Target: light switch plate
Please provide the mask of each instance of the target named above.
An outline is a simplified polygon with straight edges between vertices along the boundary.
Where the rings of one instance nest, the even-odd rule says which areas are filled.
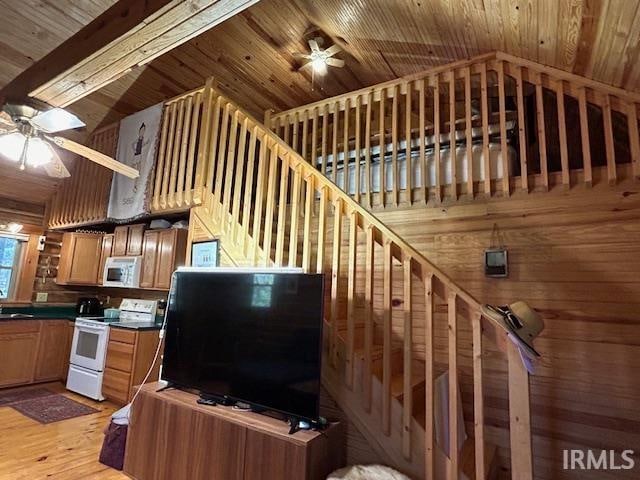
[[[46,292],[38,292],[36,295],[36,302],[47,302],[48,298],[48,293]]]

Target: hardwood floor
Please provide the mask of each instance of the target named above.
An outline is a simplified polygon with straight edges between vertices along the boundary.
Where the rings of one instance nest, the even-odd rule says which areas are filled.
[[[66,480],[120,480],[129,478],[120,472],[105,466],[98,462],[98,458],[103,439],[103,429],[107,425],[110,416],[118,407],[108,402],[95,402],[66,391],[61,383],[45,384],[48,389],[62,393],[75,400],[91,406],[101,412],[45,425],[41,424],[23,415],[9,407],[0,407],[0,480],[38,480],[43,479]]]

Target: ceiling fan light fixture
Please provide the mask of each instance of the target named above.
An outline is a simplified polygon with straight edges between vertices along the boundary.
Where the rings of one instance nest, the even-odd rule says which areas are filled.
[[[53,152],[50,146],[44,141],[37,137],[32,137],[28,139],[20,132],[15,132],[7,135],[0,136],[0,153],[12,161],[19,162],[25,149],[25,141],[28,141],[26,152],[26,165],[33,167],[38,167],[50,163],[53,158]]]
[[[315,52],[311,54],[311,62],[314,73],[323,74],[327,72],[327,65],[326,58],[319,52]]]

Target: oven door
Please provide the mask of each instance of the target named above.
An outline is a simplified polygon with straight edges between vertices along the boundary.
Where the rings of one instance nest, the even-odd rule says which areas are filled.
[[[70,360],[71,364],[79,366],[96,371],[102,371],[104,368],[108,338],[108,325],[91,325],[83,324],[79,325],[76,321],[73,338]]]

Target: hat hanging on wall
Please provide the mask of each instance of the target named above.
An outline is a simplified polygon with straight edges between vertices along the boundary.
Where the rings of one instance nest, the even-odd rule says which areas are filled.
[[[541,316],[526,303],[522,301],[518,301],[506,306],[500,306],[484,305],[482,308],[483,315],[509,333],[513,335],[519,346],[525,349],[528,354],[537,357],[541,356],[535,349],[533,345],[533,341],[541,332],[544,328],[544,323]]]

